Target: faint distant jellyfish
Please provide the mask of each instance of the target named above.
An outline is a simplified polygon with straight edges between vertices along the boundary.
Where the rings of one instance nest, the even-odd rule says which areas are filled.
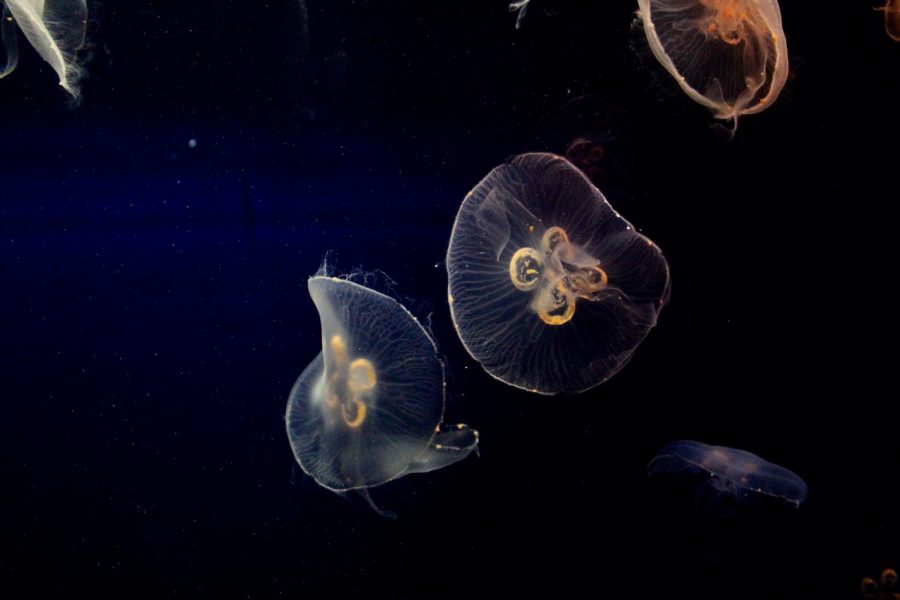
[[[320,315],[322,334],[322,351],[303,371],[290,392],[286,413],[287,434],[295,457],[302,469],[323,487],[339,492],[376,486],[408,474],[428,472],[462,460],[477,447],[478,433],[464,425],[442,426],[445,396],[444,366],[427,331],[402,305],[385,295],[348,280],[316,275],[308,281],[309,292]]]
[[[779,499],[794,507],[798,507],[807,497],[807,486],[801,478],[790,470],[767,461],[752,453],[742,450],[719,446],[712,446],[696,441],[675,441],[664,446],[650,462],[647,467],[649,476],[693,474],[701,476],[702,483],[697,497],[713,495],[711,501],[718,500],[720,495],[724,494],[739,502],[746,500],[751,501],[760,497],[769,497]]]
[[[900,590],[897,590],[898,574],[893,568],[887,568],[882,571],[879,582],[869,577],[865,577],[861,582],[860,586],[861,592],[864,597],[876,600],[900,600]]]
[[[788,53],[777,0],[638,0],[640,19],[653,54],[690,98],[711,110],[716,119],[731,120],[736,131],[739,115],[758,113],[774,102],[784,85],[788,71]]]
[[[57,73],[60,85],[76,98],[78,94],[77,84],[81,73],[76,62],[76,53],[83,46],[87,21],[87,10],[85,0],[0,0],[3,4],[3,22],[0,30],[6,55],[6,65],[0,69],[0,79],[14,70],[18,59],[18,46],[14,24],[18,25],[25,37],[39,54]]]
[[[536,126],[535,137],[538,144],[562,155],[578,168],[608,196],[614,197],[623,186],[631,159],[632,150],[628,140],[632,138],[627,132],[628,124],[620,110],[591,95],[583,95],[571,99],[543,115]]]
[[[887,34],[892,40],[900,42],[900,0],[887,0],[885,6],[875,8],[875,10],[884,12],[885,22],[885,29]]]
[[[583,174],[565,159],[549,153],[520,154],[490,172],[465,198],[456,217],[447,254],[449,285],[448,297],[454,325],[466,349],[491,376],[511,385],[542,394],[584,391],[603,382],[624,366],[653,326],[669,294],[669,268],[659,248],[621,217]]]

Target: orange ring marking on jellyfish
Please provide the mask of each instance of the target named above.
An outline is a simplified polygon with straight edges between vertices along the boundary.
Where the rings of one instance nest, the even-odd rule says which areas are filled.
[[[375,386],[377,379],[374,368],[371,362],[364,358],[357,358],[350,363],[348,375],[348,387],[351,391],[356,392],[368,391]]]
[[[350,402],[356,406],[356,411],[354,416],[350,416],[346,403],[341,405],[341,412],[342,418],[346,425],[351,428],[357,428],[365,421],[367,409],[365,404],[354,397]]]
[[[556,226],[547,229],[542,236],[542,248],[547,255],[551,254],[559,242],[568,242],[569,240],[567,233],[563,228]]]
[[[523,247],[518,249],[510,259],[509,268],[509,276],[514,286],[521,291],[529,291],[535,288],[540,280],[542,273],[542,261],[539,253],[534,248],[528,247]]]
[[[538,307],[538,315],[544,323],[555,326],[564,324],[571,320],[574,314],[576,301],[574,295],[566,288],[564,283],[560,280],[553,291],[548,292],[549,297],[555,297],[554,291],[564,300],[565,304],[565,311],[559,315],[552,312],[562,307],[563,303],[558,303],[548,309],[546,303],[541,303]]]

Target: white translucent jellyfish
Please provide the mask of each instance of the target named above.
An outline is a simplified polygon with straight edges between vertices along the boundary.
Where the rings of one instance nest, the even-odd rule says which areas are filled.
[[[290,393],[286,413],[287,434],[295,457],[304,471],[324,487],[337,492],[376,486],[408,474],[428,472],[462,460],[477,447],[478,433],[463,425],[441,426],[446,394],[444,367],[432,338],[417,320],[395,299],[348,280],[318,275],[311,278],[307,286],[321,319],[322,351],[302,372]]]
[[[638,0],[640,19],[653,54],[690,98],[711,110],[716,119],[731,120],[736,130],[739,115],[758,113],[773,103],[783,88],[788,74],[788,53],[777,0]]]
[[[466,349],[490,375],[510,385],[543,394],[584,391],[603,382],[624,366],[653,326],[669,295],[669,269],[661,250],[611,207],[602,194],[575,166],[559,156],[543,153],[520,154],[490,172],[465,198],[455,220],[448,251],[449,301],[454,325]]]
[[[87,21],[86,0],[0,0],[3,4],[2,26],[0,30],[6,55],[6,65],[0,69],[0,79],[14,70],[18,60],[18,45],[15,29],[15,23],[29,42],[39,54],[57,73],[60,85],[69,93],[77,97],[80,72],[76,62],[77,51],[83,46]]]
[[[529,0],[511,0],[509,7],[510,13],[518,11],[517,19],[515,25],[516,29],[522,28],[521,27],[527,12]]]
[[[778,498],[795,507],[799,506],[807,497],[807,485],[799,476],[784,467],[771,463],[748,451],[720,446],[711,446],[700,442],[683,440],[669,443],[661,449],[648,465],[649,475],[692,473],[703,474],[703,486],[711,486],[715,494],[726,494],[738,501],[753,500],[755,496],[760,495]]]

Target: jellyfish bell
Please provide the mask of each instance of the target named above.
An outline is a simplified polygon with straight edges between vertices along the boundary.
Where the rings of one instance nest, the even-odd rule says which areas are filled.
[[[543,153],[520,154],[490,172],[465,198],[456,217],[447,254],[448,298],[455,328],[468,352],[490,375],[510,385],[543,394],[577,393],[598,385],[623,367],[654,324],[669,295],[669,268],[659,248],[612,209],[600,191],[577,168],[559,156]]]
[[[76,61],[76,54],[84,43],[87,20],[87,9],[85,0],[3,0],[3,24],[0,28],[6,55],[6,66],[0,69],[0,78],[14,71],[18,57],[18,45],[14,24],[21,30],[27,40],[38,53],[54,70],[59,78],[59,84],[74,97],[78,96],[78,81],[81,75],[81,71]]]
[[[654,521],[650,528],[657,537],[651,544],[665,560],[677,553],[689,562],[698,559],[708,564],[717,562],[723,557],[740,564],[759,565],[753,568],[765,568],[767,564],[780,561],[777,554],[791,551],[794,542],[802,536],[797,510],[807,498],[807,485],[796,473],[746,450],[712,445],[690,440],[680,440],[665,444],[647,464],[648,483],[655,493],[650,497],[654,504],[649,513]],[[762,556],[757,551],[762,546],[769,547],[771,551]]]
[[[892,40],[900,42],[900,0],[886,0],[885,4],[880,7],[875,7],[875,10],[883,12],[885,20],[885,30],[887,34]]]
[[[770,462],[748,451],[721,446],[713,446],[690,440],[680,440],[665,445],[650,462],[647,467],[649,476],[668,476],[685,477],[693,474],[699,476],[698,497],[713,501],[722,500],[721,495],[731,496],[732,500],[740,503],[753,502],[763,498],[772,498],[796,509],[805,501],[808,491],[806,483],[795,473],[779,465]]]
[[[520,29],[525,18],[530,0],[511,0],[509,7],[509,12],[513,13],[518,11],[515,27],[516,29]]]
[[[302,469],[320,485],[333,491],[365,490],[411,473],[424,473],[447,466],[468,456],[477,447],[478,433],[464,425],[447,426],[442,423],[446,393],[444,367],[432,338],[421,324],[395,299],[349,280],[319,275],[310,278],[308,288],[321,320],[322,350],[301,374],[290,393],[286,411],[287,433],[294,456]]]
[[[739,116],[760,112],[773,103],[783,88],[788,75],[788,53],[777,0],[638,0],[638,17],[654,56],[690,98],[708,108],[716,119],[731,120],[736,131]]]

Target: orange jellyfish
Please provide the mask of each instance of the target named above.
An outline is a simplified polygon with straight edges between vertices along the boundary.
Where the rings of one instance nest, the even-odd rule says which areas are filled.
[[[788,71],[788,53],[777,0],[638,0],[639,8],[638,14],[653,54],[690,98],[711,110],[715,118],[732,121],[736,131],[739,115],[759,113],[773,103],[784,86]]]
[[[887,34],[892,40],[900,42],[900,0],[887,0],[885,6],[875,8],[875,10],[884,12],[885,20],[885,29]]]

